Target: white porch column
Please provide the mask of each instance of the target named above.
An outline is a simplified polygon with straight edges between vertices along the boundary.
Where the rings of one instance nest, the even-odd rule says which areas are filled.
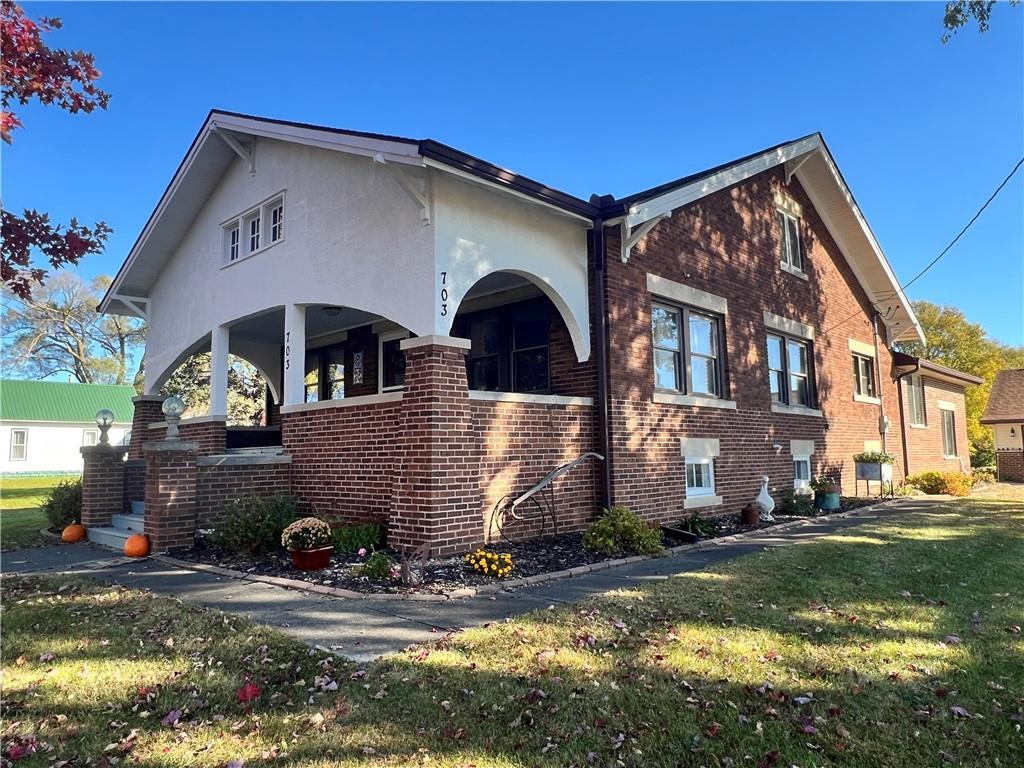
[[[211,365],[210,388],[210,415],[227,418],[228,409],[228,368],[229,328],[225,324],[214,328],[211,333]]]
[[[306,306],[288,303],[285,307],[285,324],[283,372],[284,391],[282,404],[286,406],[304,404],[305,396],[304,380],[305,376],[305,324]]]

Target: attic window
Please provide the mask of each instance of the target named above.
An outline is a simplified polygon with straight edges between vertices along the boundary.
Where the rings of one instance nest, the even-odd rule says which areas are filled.
[[[803,272],[803,261],[800,237],[800,219],[788,212],[779,210],[781,253],[782,266],[797,272]]]
[[[279,194],[222,224],[224,235],[224,263],[230,264],[266,249],[284,239],[284,194]]]

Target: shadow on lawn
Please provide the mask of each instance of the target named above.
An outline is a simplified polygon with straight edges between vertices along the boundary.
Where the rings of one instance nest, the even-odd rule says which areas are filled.
[[[318,696],[313,704],[276,663],[301,664],[308,680],[317,657],[272,641],[273,664],[259,664],[252,651],[270,632],[245,629],[210,647],[201,638],[181,638],[174,664],[187,670],[166,684],[145,721],[132,714],[135,690],[110,698],[107,719],[121,718],[142,733],[137,765],[162,766],[184,762],[180,755],[145,754],[146,739],[161,739],[172,750],[186,750],[158,720],[179,702],[220,702],[185,714],[188,720],[210,720],[218,707],[228,720],[249,719],[234,698],[242,670],[254,672],[266,695],[287,690],[294,706],[256,706],[260,721],[255,755],[242,738],[237,747],[248,765],[417,764],[427,751],[440,764],[612,765],[716,764],[721,756],[754,766],[779,749],[778,764],[900,765],[979,764],[998,756],[1009,765],[1018,740],[1010,715],[1019,714],[1024,672],[1013,660],[1021,643],[1004,628],[1022,610],[1013,570],[1021,555],[1020,517],[1013,528],[1004,508],[988,517],[955,511],[881,523],[871,534],[887,541],[886,546],[858,541],[859,532],[758,555],[714,568],[727,579],[706,579],[699,572],[642,589],[612,593],[563,610],[534,613],[492,628],[472,630],[370,665],[363,676],[345,664],[330,673],[340,684],[339,694]],[[43,636],[7,638],[5,654],[32,652],[85,635],[95,642],[66,660],[77,665],[136,657],[109,652],[97,644],[106,627],[95,621],[83,627],[45,625]],[[173,625],[163,602],[134,595],[92,617],[157,625],[136,658],[166,662],[163,638]],[[57,708],[46,683],[30,692],[13,690],[15,709],[6,716],[31,720],[60,711],[72,722],[95,720],[96,708],[87,701]],[[210,677],[200,662],[212,652],[225,664]],[[949,526],[975,533],[953,539],[928,529]],[[287,755],[261,759],[260,751],[284,742]],[[111,734],[105,729],[88,740],[103,747]],[[985,719],[957,718],[953,705]],[[963,642],[939,645],[951,633]],[[212,626],[217,623],[217,613],[203,612]],[[325,721],[314,726],[308,717],[320,714]]]

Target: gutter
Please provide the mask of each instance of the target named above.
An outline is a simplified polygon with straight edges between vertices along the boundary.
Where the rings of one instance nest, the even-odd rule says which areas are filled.
[[[599,216],[593,218],[592,241],[595,268],[596,306],[595,341],[597,370],[599,438],[598,452],[604,457],[601,467],[600,505],[602,509],[610,509],[612,502],[610,455],[609,394],[609,376],[607,346],[607,318],[605,294],[605,263],[604,220]]]
[[[905,376],[918,373],[921,369],[920,360],[918,360],[914,367],[911,369],[901,371],[896,375],[894,380],[896,384],[898,398],[900,419],[901,439],[903,451],[904,475],[904,480],[909,474],[909,460],[907,436],[907,427],[901,381]]]

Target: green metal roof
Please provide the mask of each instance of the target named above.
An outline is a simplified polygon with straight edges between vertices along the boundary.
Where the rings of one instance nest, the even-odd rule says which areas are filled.
[[[0,381],[0,421],[29,421],[94,423],[96,412],[104,408],[110,409],[115,415],[115,423],[131,423],[133,415],[132,399],[136,394],[133,386],[71,383],[43,381],[5,380]]]

